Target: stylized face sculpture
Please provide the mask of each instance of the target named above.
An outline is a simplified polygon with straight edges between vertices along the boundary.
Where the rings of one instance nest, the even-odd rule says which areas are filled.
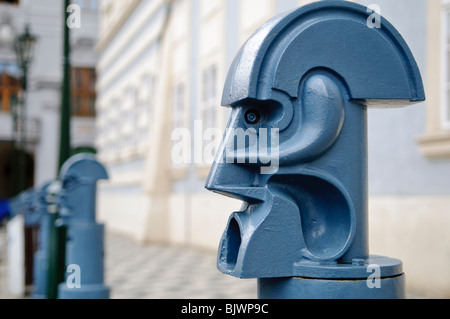
[[[207,184],[209,189],[247,202],[242,212],[233,214],[222,242],[218,266],[226,272],[237,273],[235,268],[241,266],[243,271],[238,276],[248,276],[245,265],[253,265],[256,258],[272,269],[280,269],[269,262],[268,255],[286,254],[286,245],[291,251],[290,264],[298,262],[305,258],[319,261],[336,259],[344,254],[354,236],[354,209],[343,186],[332,182],[333,177],[318,167],[315,171],[312,164],[336,143],[341,134],[346,112],[342,88],[333,80],[333,76],[320,72],[306,78],[300,85],[302,98],[295,100],[285,99],[284,105],[274,102],[261,103],[256,100],[247,100],[234,105],[232,114],[220,154],[213,168]],[[261,275],[261,271],[268,271],[264,266],[257,266],[257,273],[249,276]],[[362,109],[357,105],[354,112],[363,114]],[[335,239],[334,246],[328,245],[331,236]],[[334,210],[334,215],[330,218],[328,210]],[[278,255],[275,260],[283,260]],[[271,270],[269,276],[275,276]]]
[[[232,214],[219,247],[218,267],[223,272],[237,277],[258,278],[305,276],[318,271],[313,265],[328,263],[348,264],[368,257],[367,226],[367,106],[382,104],[389,107],[414,103],[424,99],[423,87],[415,61],[406,44],[397,34],[394,28],[386,21],[381,30],[374,30],[366,26],[367,12],[365,7],[342,1],[326,1],[315,3],[272,19],[255,32],[239,52],[232,65],[225,85],[222,104],[233,108],[224,139],[206,184],[209,190],[244,201],[243,211]]]

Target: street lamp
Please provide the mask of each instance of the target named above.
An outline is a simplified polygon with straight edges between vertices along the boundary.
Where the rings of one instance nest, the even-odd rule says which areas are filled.
[[[19,147],[18,146],[19,158],[18,162],[19,166],[19,192],[25,191],[26,185],[26,109],[26,98],[28,70],[30,64],[33,58],[35,45],[37,41],[36,37],[30,33],[29,27],[27,24],[25,27],[24,33],[16,37],[14,44],[14,49],[16,54],[17,62],[22,71],[22,87],[23,91],[22,98],[18,102],[16,113],[18,126],[16,127],[17,131]]]
[[[34,54],[34,50],[37,39],[34,35],[30,34],[29,25],[25,25],[25,32],[17,37],[14,44],[14,48],[16,53],[17,61],[23,72],[23,87],[25,92],[27,88],[27,78],[28,68],[33,58]]]

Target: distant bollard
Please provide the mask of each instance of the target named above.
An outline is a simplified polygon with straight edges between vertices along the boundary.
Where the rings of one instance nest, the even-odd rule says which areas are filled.
[[[351,2],[330,0],[316,2],[271,19],[254,33],[239,52],[230,69],[225,85],[222,104],[232,107],[231,118],[221,148],[205,185],[209,190],[244,201],[242,211],[234,213],[230,218],[219,247],[218,267],[223,273],[240,278],[258,278],[258,297],[264,299],[361,298],[403,298],[405,294],[403,267],[400,260],[379,256],[370,256],[368,247],[367,107],[398,107],[423,101],[425,96],[420,73],[411,51],[396,29],[381,16],[379,29],[366,23],[370,14],[366,7]]]
[[[50,214],[49,209],[52,210],[52,203],[54,206],[54,201],[53,197],[59,192],[59,182],[55,181],[44,185],[38,193],[35,199],[36,203],[36,210],[39,211],[40,219],[39,226],[40,224],[38,239],[38,249],[34,256],[34,277],[32,299],[48,299],[47,289],[49,264],[50,238]]]
[[[57,180],[49,187],[47,196],[48,206],[48,237],[49,241],[48,246],[48,260],[47,283],[47,299],[57,299],[58,295],[58,289],[59,283],[63,282],[65,277],[65,272],[64,268],[65,264],[66,229],[66,227],[59,224],[59,212],[60,208],[59,205],[61,190],[61,181]]]
[[[104,225],[96,223],[96,189],[98,180],[109,179],[106,170],[95,158],[92,154],[79,154],[69,159],[61,169],[60,178],[62,185],[59,201],[60,217],[62,221],[67,227],[66,262],[66,281],[60,284],[58,288],[58,299],[108,299],[110,294],[110,288],[104,285]]]
[[[10,204],[9,205],[11,213],[11,219],[20,214],[24,216],[25,226],[34,226],[39,224],[39,220],[40,216],[36,210],[35,204],[36,192],[34,189],[28,189],[10,200]]]

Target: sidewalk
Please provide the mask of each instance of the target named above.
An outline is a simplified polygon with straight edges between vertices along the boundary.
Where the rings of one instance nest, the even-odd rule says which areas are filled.
[[[141,245],[137,244],[127,237],[107,231],[105,241],[105,284],[111,288],[111,299],[257,299],[256,280],[241,280],[220,273],[216,267],[216,252],[200,250],[193,248],[189,248],[158,245]],[[8,294],[8,282],[6,264],[6,235],[3,227],[0,231],[0,299],[12,299]],[[416,299],[421,297],[408,293],[408,299]]]
[[[105,241],[105,284],[111,288],[111,299],[256,299],[256,280],[241,280],[221,274],[216,267],[216,253],[212,251],[206,251],[189,248],[157,245],[138,245],[127,237],[107,231]],[[8,294],[8,283],[6,263],[6,238],[5,229],[0,229],[0,299],[12,299]]]
[[[211,251],[205,251],[189,248],[154,245],[138,245],[127,238],[116,234],[108,234],[107,238],[106,251],[106,276],[105,281],[111,288],[111,298],[128,299],[256,299],[256,280],[242,280],[227,276],[219,272],[216,267],[216,253]]]

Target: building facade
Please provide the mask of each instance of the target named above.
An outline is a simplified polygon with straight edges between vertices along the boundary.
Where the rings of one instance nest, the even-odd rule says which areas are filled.
[[[18,147],[13,121],[14,113],[14,102],[21,93],[21,83],[22,73],[17,62],[13,46],[15,37],[24,32],[25,26],[28,25],[31,33],[37,37],[34,56],[28,73],[27,90],[25,97],[25,114],[27,165],[27,180],[26,187],[39,187],[57,177],[58,168],[59,132],[61,97],[64,12],[63,2],[59,0],[47,0],[37,1],[18,0],[14,1],[0,1],[0,76],[2,80],[0,86],[1,99],[0,116],[0,195],[5,198],[15,196],[12,185],[17,177],[13,175],[14,152]],[[97,55],[95,49],[98,31],[98,5],[96,0],[73,1],[80,8],[79,13],[81,23],[79,28],[73,28],[71,34],[72,60],[72,149],[95,149],[95,88]]]
[[[240,208],[241,203],[206,191],[204,185],[215,151],[220,140],[214,132],[224,132],[229,114],[227,108],[219,107],[222,89],[229,66],[241,45],[264,22],[275,15],[312,1],[280,0],[125,0],[121,1],[101,0],[100,5],[100,27],[97,47],[99,55],[97,93],[97,144],[100,160],[109,168],[110,180],[101,184],[99,192],[99,213],[111,229],[122,232],[141,242],[159,242],[216,249],[230,214]],[[410,47],[421,69],[428,101],[406,109],[369,110],[369,143],[370,241],[371,253],[395,257],[404,261],[410,289],[436,296],[450,296],[450,275],[445,272],[450,266],[450,238],[446,230],[450,225],[450,107],[448,91],[448,20],[450,9],[448,1],[424,0],[362,0],[357,2],[365,5],[376,4],[382,13],[401,33]]]

